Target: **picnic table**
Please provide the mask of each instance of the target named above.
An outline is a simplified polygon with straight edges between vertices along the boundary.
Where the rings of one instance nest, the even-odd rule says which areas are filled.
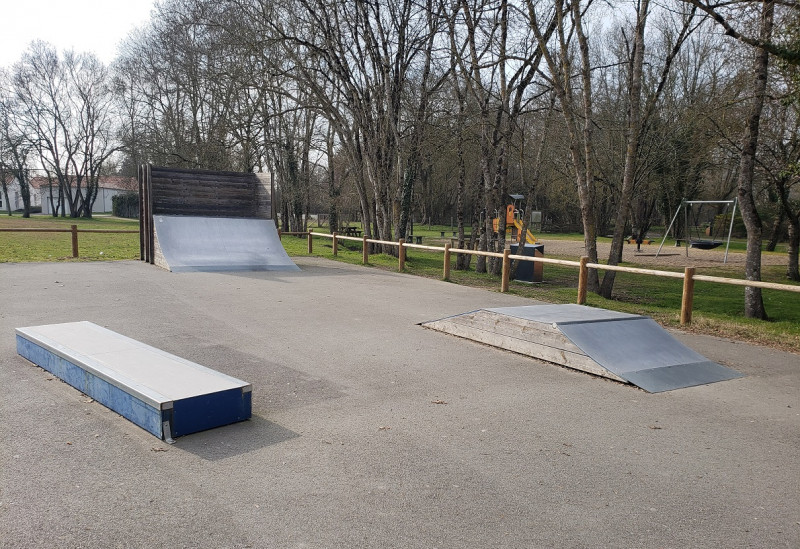
[[[341,228],[341,235],[348,236],[359,237],[362,235],[362,231],[359,228],[355,227],[345,227]]]

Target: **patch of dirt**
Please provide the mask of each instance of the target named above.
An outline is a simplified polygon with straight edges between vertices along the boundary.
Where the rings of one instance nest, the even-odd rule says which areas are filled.
[[[635,244],[625,244],[623,250],[623,261],[653,268],[664,267],[741,267],[742,273],[745,265],[745,253],[728,251],[727,263],[724,263],[725,253],[724,245],[712,250],[704,250],[693,248],[688,248],[688,257],[685,247],[664,246],[656,258],[659,243],[648,244],[642,244],[641,251],[637,251]],[[557,240],[550,240],[546,239],[538,240],[544,247],[545,257],[556,256],[577,261],[586,253],[583,241]],[[762,257],[762,265],[788,265],[788,254],[780,254],[764,253]],[[610,249],[610,243],[598,242],[598,256],[601,263],[606,263]]]

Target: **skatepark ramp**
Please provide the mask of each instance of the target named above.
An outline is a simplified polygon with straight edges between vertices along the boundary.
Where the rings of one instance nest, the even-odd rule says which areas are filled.
[[[458,336],[542,360],[618,381],[632,384],[652,393],[699,385],[741,377],[739,373],[709,360],[678,341],[649,317],[623,313],[577,305],[534,305],[529,306],[482,309],[422,324],[423,327]]]
[[[140,259],[172,271],[243,271],[266,270],[299,270],[283,249],[273,220],[270,182],[252,173],[176,169],[143,165],[139,169],[140,223]]]
[[[16,329],[17,350],[19,354],[156,436],[169,442],[176,437],[245,420],[252,415],[252,385],[86,321],[27,327]]]

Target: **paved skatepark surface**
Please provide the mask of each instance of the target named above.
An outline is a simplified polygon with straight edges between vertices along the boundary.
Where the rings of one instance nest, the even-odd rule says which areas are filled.
[[[0,547],[109,547],[448,548],[616,547],[625,548],[743,547],[800,548],[800,356],[714,338],[676,333],[678,339],[706,357],[745,374],[739,379],[655,394],[422,328],[418,323],[479,308],[529,305],[529,299],[318,259],[299,258],[299,272],[173,273],[139,262],[0,264],[3,303],[0,309]],[[252,420],[183,437],[170,446],[15,354],[14,327],[86,320],[253,384]]]

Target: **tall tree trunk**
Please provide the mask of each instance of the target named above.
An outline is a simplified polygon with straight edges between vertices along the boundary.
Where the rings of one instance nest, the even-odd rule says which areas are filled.
[[[791,280],[796,281],[800,281],[800,270],[798,267],[798,259],[800,255],[800,218],[797,216],[790,218],[788,231],[789,235],[788,250],[788,256],[787,277]]]
[[[631,198],[633,194],[637,168],[642,125],[641,102],[643,65],[645,44],[644,37],[649,7],[649,0],[642,0],[637,10],[637,18],[629,74],[627,139],[623,175],[622,187],[620,193],[611,247],[608,259],[608,264],[615,265],[621,261],[624,234],[630,211]],[[605,273],[599,293],[606,298],[611,298],[616,272],[610,270]]]
[[[765,251],[774,252],[783,233],[783,225],[786,218],[786,212],[781,206],[777,215],[773,223],[770,239],[765,246]]]
[[[785,217],[788,222],[788,256],[787,277],[791,280],[800,281],[800,269],[798,265],[798,258],[800,254],[800,211],[795,211],[792,207],[789,197],[789,189],[787,185],[789,175],[776,179],[776,185],[778,192],[778,198],[781,209],[781,217]]]
[[[747,233],[747,246],[745,270],[746,279],[756,281],[761,281],[761,265],[762,223],[756,208],[753,184],[755,159],[758,143],[760,119],[765,100],[769,63],[769,52],[763,48],[756,48],[753,62],[754,88],[754,95],[741,141],[741,150],[739,176],[737,184],[738,199]],[[745,316],[749,318],[766,319],[767,317],[760,288],[746,287],[744,304]],[[774,0],[763,1],[760,28],[760,39],[765,43],[771,40],[773,26]]]
[[[339,232],[339,224],[338,205],[339,189],[336,184],[334,136],[333,128],[329,124],[326,142],[328,163],[328,172],[327,170],[328,182],[329,212],[329,229],[331,233]]]

